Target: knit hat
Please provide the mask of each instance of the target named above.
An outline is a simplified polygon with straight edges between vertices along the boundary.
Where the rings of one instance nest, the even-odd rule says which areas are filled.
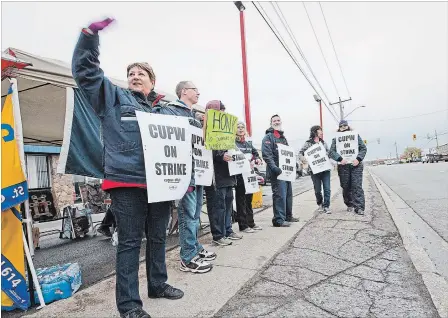
[[[210,109],[217,110],[225,110],[224,104],[219,100],[211,100],[213,101],[209,101],[206,105],[206,110]]]
[[[339,126],[345,126],[343,125],[348,126],[348,124],[347,120],[343,120],[345,119],[341,120],[339,123]]]
[[[246,123],[242,121],[238,121],[237,126],[241,124],[242,125],[245,127],[246,127]]]

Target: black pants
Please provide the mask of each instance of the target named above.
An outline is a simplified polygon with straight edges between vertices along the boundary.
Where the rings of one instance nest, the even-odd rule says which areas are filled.
[[[209,218],[211,232],[214,241],[218,241],[224,237],[228,237],[233,232],[231,219],[233,198],[233,187],[227,187],[217,188],[216,189],[214,185],[210,186],[204,187],[206,194],[208,218]]]
[[[330,186],[331,178],[331,172],[329,171],[324,171],[317,174],[312,174],[311,176],[313,183],[315,192],[316,200],[317,205],[321,205],[324,207],[329,208],[330,204],[331,192]],[[322,186],[324,191],[324,196],[322,196]]]
[[[338,165],[338,173],[340,180],[340,184],[343,189],[343,194],[344,202],[347,207],[352,207],[356,210],[360,209],[365,210],[365,201],[364,192],[362,187],[363,173],[363,164],[361,163],[355,167],[351,165]]]
[[[271,178],[271,183],[273,202],[273,210],[274,216],[272,220],[273,225],[281,225],[286,221],[291,220],[292,216],[292,186],[290,181],[279,180],[275,177]]]
[[[139,266],[139,257],[142,238],[145,232],[147,240],[146,247],[146,273],[148,293],[158,293],[166,289],[167,274],[165,254],[166,244],[166,234],[170,213],[170,201],[148,204],[147,190],[139,188],[118,188],[110,190],[112,202],[111,209],[116,218],[118,233],[118,240],[116,264],[116,304],[121,315],[138,307],[142,308],[142,302],[139,293],[139,280],[138,276]]]
[[[102,221],[101,224],[102,227],[109,227],[114,226],[112,227],[116,228],[116,223],[115,218],[113,214],[111,209],[109,208],[106,213],[105,216]]]
[[[237,217],[237,221],[239,226],[239,230],[242,231],[248,228],[248,227],[252,228],[255,226],[252,206],[252,202],[253,194],[244,194],[246,192],[243,179],[237,178],[237,185],[235,190],[236,198]]]

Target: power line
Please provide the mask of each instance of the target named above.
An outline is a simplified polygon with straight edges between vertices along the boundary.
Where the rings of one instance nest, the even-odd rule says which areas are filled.
[[[443,109],[445,110],[440,110],[428,113],[420,114],[411,116],[394,118],[384,119],[376,119],[368,120],[352,120],[350,121],[357,122],[364,122],[381,121],[398,120],[419,117],[433,114],[438,113],[444,112],[448,111],[448,109]]]
[[[328,33],[332,44],[333,48],[341,73],[346,89],[349,96],[350,98],[351,96],[350,92],[348,88],[348,87],[343,71],[336,51],[335,46],[333,42],[329,28],[324,14],[323,9],[320,2],[319,1],[319,5],[323,16]]]
[[[312,29],[314,34],[320,50],[326,66],[333,84],[336,92],[338,96],[342,96],[339,93],[337,88],[333,77],[329,67],[327,61],[325,57],[321,46],[316,33],[310,17],[307,10],[304,2],[302,2],[303,6],[305,10],[310,23]]]
[[[265,15],[269,23],[268,23],[265,18],[265,22],[269,25],[271,29],[277,37],[277,38],[286,50],[304,76],[317,94],[333,117],[335,121],[337,121],[337,117],[330,109],[315,88],[308,77],[305,73],[305,72],[300,65],[297,59],[289,48],[278,29],[276,27],[272,20],[270,19],[268,14],[267,13],[264,9],[262,5],[258,2],[258,4]],[[271,28],[274,27],[275,31]],[[327,96],[328,104],[329,102],[328,98]],[[256,6],[257,10],[259,9]],[[310,68],[311,72],[313,71]],[[260,10],[259,13],[261,14]],[[263,14],[262,17],[264,18]],[[324,93],[323,89],[322,92]],[[272,27],[270,25],[271,23]]]
[[[274,2],[270,2],[275,12],[282,23],[284,27],[288,33],[298,51],[308,67],[311,73],[318,85],[328,102],[330,101],[330,100],[323,89],[319,81],[315,75],[308,61],[297,40],[291,28],[278,3],[275,2],[276,7],[277,5],[278,10],[278,12],[274,5]],[[334,107],[333,105],[333,109],[334,111]]]
[[[267,17],[270,20],[260,3],[258,3],[263,11],[266,15],[267,16],[265,17],[257,6],[253,0],[252,3],[258,12],[269,27],[288,54],[299,69],[303,75],[310,85],[314,90],[332,116],[334,120],[338,123],[339,121],[322,98],[303,70],[300,65],[287,47],[280,38],[278,34],[276,33],[271,25],[267,20],[266,18]],[[274,28],[276,29],[274,24]],[[272,21],[270,22],[273,24]]]

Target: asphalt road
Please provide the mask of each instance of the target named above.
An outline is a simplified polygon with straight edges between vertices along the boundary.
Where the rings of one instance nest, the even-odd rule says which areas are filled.
[[[426,164],[418,163],[398,165],[373,167],[371,171],[377,176],[397,195],[401,198],[402,202],[397,208],[398,214],[402,221],[407,223],[415,238],[417,243],[426,253],[438,274],[445,278],[448,282],[448,218],[448,163],[441,163]]]
[[[417,163],[371,167],[371,171],[379,177],[399,196],[430,226],[448,243],[448,163],[444,162],[428,164]]]

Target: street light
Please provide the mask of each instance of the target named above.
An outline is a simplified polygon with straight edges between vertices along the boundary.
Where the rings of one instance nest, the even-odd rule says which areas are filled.
[[[245,7],[241,1],[236,1],[234,3],[240,13],[240,21],[241,43],[242,57],[243,79],[244,90],[245,112],[246,128],[248,132],[249,136],[252,136],[251,125],[250,101],[249,96],[248,75],[247,66],[246,43],[245,30],[244,13]]]
[[[344,116],[344,120],[345,119],[351,114],[355,111],[360,108],[364,108],[367,106],[363,105],[361,106],[356,107],[354,110],[353,110]]]
[[[243,11],[245,10],[245,6],[243,5],[241,1],[238,1],[234,2],[234,3],[238,9],[239,11]]]
[[[313,96],[315,100],[315,101],[319,103],[320,117],[320,125],[323,130],[323,126],[322,111],[322,100],[320,99],[318,95],[313,95]]]

